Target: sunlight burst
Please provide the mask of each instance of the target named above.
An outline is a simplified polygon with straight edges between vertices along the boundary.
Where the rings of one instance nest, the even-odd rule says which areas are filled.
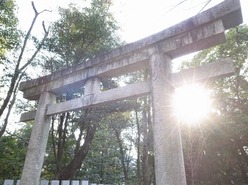
[[[195,85],[190,85],[181,87],[176,89],[175,92],[173,103],[175,113],[179,121],[192,124],[193,123],[197,123],[201,119],[205,118],[210,111],[211,102],[210,99],[209,95],[209,91],[198,85],[194,84]]]

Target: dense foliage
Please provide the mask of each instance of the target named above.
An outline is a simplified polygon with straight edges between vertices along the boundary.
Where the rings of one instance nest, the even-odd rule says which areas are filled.
[[[59,70],[62,67],[74,65],[82,62],[95,56],[98,54],[109,51],[119,45],[119,40],[116,34],[118,27],[112,15],[109,11],[111,5],[111,1],[92,0],[90,7],[86,7],[79,9],[72,5],[67,9],[59,8],[60,17],[61,17],[58,21],[54,23],[51,29],[50,37],[47,43],[47,49],[50,53],[50,57],[46,59],[47,61],[45,67],[51,71]]]
[[[6,179],[19,179],[23,168],[23,164],[25,157],[27,149],[28,144],[28,140],[30,136],[31,128],[32,128],[30,124],[28,124],[22,128],[14,133],[15,134],[8,133],[8,135],[2,137],[0,141],[0,164],[1,168],[0,169],[0,183],[3,184],[3,180]]]
[[[6,56],[7,51],[14,48],[18,42],[18,33],[16,28],[18,21],[15,15],[15,11],[16,7],[14,3],[14,0],[2,0],[0,6],[0,64],[2,63],[2,59]]]
[[[0,59],[0,69],[4,72],[1,72],[0,77],[0,95],[1,93],[0,102],[0,139],[4,134],[8,125],[10,115],[17,98],[17,95],[20,82],[25,78],[27,78],[27,69],[37,63],[37,56],[41,49],[48,35],[48,32],[43,21],[43,27],[44,35],[42,40],[37,39],[31,34],[36,22],[39,15],[45,11],[38,12],[33,1],[30,7],[32,7],[34,12],[34,16],[29,28],[27,32],[23,32],[19,31],[16,27],[15,8],[14,1],[1,1],[1,8],[5,7],[2,12],[1,18],[2,24],[0,25],[1,29],[5,29],[1,33],[1,42],[3,42],[3,48],[1,48],[2,53],[2,57]]]
[[[219,60],[221,59],[230,58],[233,60],[235,68],[235,73],[233,76],[204,84],[213,90],[212,97],[214,101],[214,109],[208,120],[204,120],[198,127],[183,127],[186,168],[187,170],[188,183],[197,185],[200,184],[220,184],[218,185],[234,184],[243,185],[248,183],[248,153],[247,149],[248,143],[248,134],[247,116],[248,106],[247,102],[248,92],[247,94],[248,82],[247,74],[248,66],[248,27],[244,25],[230,30],[227,34],[227,42],[223,44],[203,51],[196,55],[192,62],[186,63],[184,67],[196,66],[201,64]]]

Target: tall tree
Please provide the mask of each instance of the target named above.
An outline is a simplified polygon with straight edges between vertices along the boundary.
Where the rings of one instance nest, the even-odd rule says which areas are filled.
[[[117,111],[105,116],[101,123],[97,128],[96,136],[93,141],[92,145],[92,149],[84,162],[83,168],[80,173],[82,176],[87,178],[91,181],[98,183],[105,184],[117,184],[121,183],[128,184],[134,184],[136,179],[134,173],[135,169],[135,165],[133,165],[134,159],[131,154],[131,150],[132,144],[129,139],[131,133],[125,133],[130,128],[131,124],[130,115],[130,110],[122,112]]]
[[[51,34],[45,47],[49,54],[44,58],[46,61],[44,70],[48,72],[52,72],[62,68],[78,64],[88,60],[100,53],[106,52],[119,45],[119,41],[116,35],[117,28],[116,23],[109,11],[112,1],[92,0],[90,6],[79,9],[72,5],[70,5],[68,9],[59,9],[61,18],[52,25],[51,30]],[[104,114],[110,114],[103,106],[103,111],[99,111],[98,109],[88,109],[75,112],[61,114],[53,118],[51,134],[51,140],[53,148],[53,153],[56,166],[54,173],[56,178],[61,179],[72,179],[77,175],[80,170],[84,160],[89,152],[98,125]],[[57,101],[66,101],[84,94],[84,87],[76,87],[58,96]],[[113,85],[111,81],[102,83],[103,88],[108,88]],[[73,131],[78,131],[76,136]],[[70,150],[70,157],[68,154],[68,150]]]
[[[58,21],[54,23],[51,29],[51,35],[48,43],[47,44],[47,49],[51,55],[46,58],[47,62],[45,68],[52,72],[61,68],[81,63],[95,56],[98,54],[109,51],[114,48],[120,45],[119,39],[116,33],[118,27],[112,15],[109,10],[111,4],[110,0],[105,1],[97,0],[91,0],[91,6],[83,8],[81,10],[72,5],[70,5],[68,9],[60,8],[59,11],[61,17]]]
[[[2,99],[0,99],[1,103],[0,108],[0,118],[4,121],[1,123],[0,138],[1,138],[5,131],[7,126],[10,113],[16,99],[16,95],[20,82],[25,75],[26,70],[35,60],[37,55],[41,49],[44,44],[44,42],[48,35],[48,33],[43,21],[44,36],[42,40],[35,43],[35,49],[31,55],[27,51],[27,46],[28,42],[32,42],[30,39],[32,30],[39,15],[47,10],[45,10],[38,12],[33,2],[32,3],[32,7],[34,12],[34,16],[31,24],[28,31],[23,36],[23,38],[19,38],[22,40],[22,44],[19,43],[17,39],[16,41],[17,35],[13,36],[10,35],[10,39],[7,36],[5,40],[1,39],[5,43],[5,48],[11,49],[11,55],[4,57],[1,61],[4,66],[4,71],[1,77],[1,86],[4,86],[2,93],[4,95]],[[10,28],[10,33],[15,33],[15,24],[13,23],[12,32]],[[30,57],[24,59],[25,54],[29,55]],[[4,110],[7,110],[6,115],[4,115]],[[4,33],[8,30],[6,25],[6,31],[2,32]],[[6,18],[2,21],[7,21]],[[14,7],[12,5],[12,10]],[[4,39],[4,34],[3,37]]]

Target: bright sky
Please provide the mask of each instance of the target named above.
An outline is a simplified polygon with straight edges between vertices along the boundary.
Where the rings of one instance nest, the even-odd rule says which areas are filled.
[[[113,5],[112,11],[121,28],[120,34],[123,40],[129,43],[140,39],[155,33],[175,24],[180,22],[196,14],[202,9],[208,0],[187,0],[185,3],[184,0],[113,0],[114,7]],[[58,6],[67,7],[70,2],[80,5],[84,5],[86,0],[34,0],[37,10],[40,11],[44,9],[48,9],[54,11],[51,13],[47,12],[40,16],[39,20],[41,21],[45,20],[47,25],[58,18],[56,11]],[[20,22],[23,28],[27,30],[33,17],[33,12],[30,0],[16,0],[18,4],[19,8],[19,14]],[[242,8],[247,7],[243,11],[244,22],[248,23],[248,0],[241,0]],[[212,0],[209,4],[205,9],[215,5],[221,2],[223,0]],[[36,26],[36,30],[42,30],[40,22]],[[181,5],[180,2],[183,2]]]
[[[112,11],[121,29],[119,33],[120,37],[127,43],[133,42],[158,32],[178,23],[199,13],[209,0],[112,0],[113,4]],[[38,11],[41,11],[45,9],[52,10],[52,12],[46,12],[41,14],[34,29],[34,33],[44,33],[40,22],[44,20],[47,27],[52,22],[59,18],[57,11],[58,6],[64,7],[68,7],[69,3],[73,3],[79,6],[84,6],[87,0],[33,0]],[[31,4],[31,0],[16,0],[19,7],[19,13],[18,15],[22,29],[28,30],[33,17],[33,10]],[[240,0],[242,8],[244,22],[248,24],[248,0]],[[175,59],[173,62],[173,70],[177,70],[179,65],[183,60],[192,58],[193,54]],[[203,9],[205,10],[223,1],[224,0],[213,0]],[[43,34],[39,34],[41,38]]]

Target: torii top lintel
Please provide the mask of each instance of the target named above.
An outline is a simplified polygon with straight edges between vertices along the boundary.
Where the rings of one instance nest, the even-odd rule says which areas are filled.
[[[153,35],[140,40],[115,49],[108,53],[97,56],[91,60],[86,61],[76,66],[69,67],[46,76],[36,79],[22,82],[19,89],[24,92],[24,98],[32,100],[38,99],[41,93],[45,91],[56,92],[62,92],[66,89],[84,83],[86,80],[95,76],[103,78],[119,75],[143,68],[147,68],[149,57],[154,54],[154,48],[160,48],[160,52],[165,53],[172,59],[183,55],[189,53],[210,47],[225,42],[225,30],[236,26],[242,23],[242,17],[241,8],[239,0],[225,0],[225,1],[193,17]]]

